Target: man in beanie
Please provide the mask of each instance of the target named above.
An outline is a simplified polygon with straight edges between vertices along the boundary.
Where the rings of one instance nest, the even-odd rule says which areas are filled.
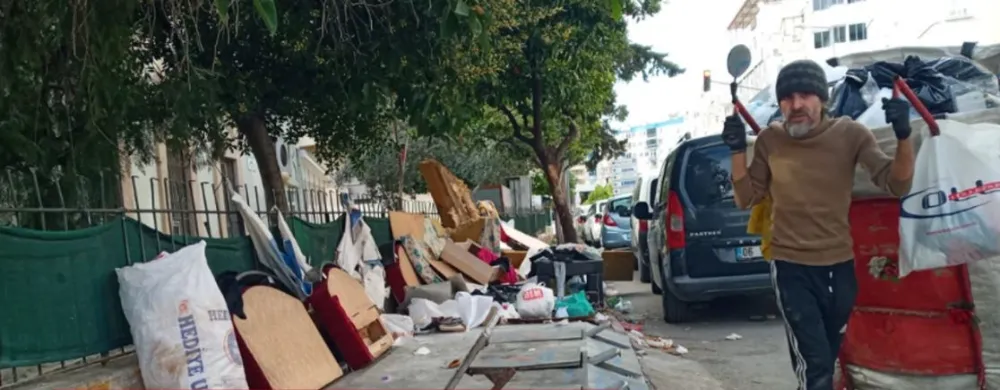
[[[732,152],[732,178],[736,203],[742,208],[751,207],[769,195],[772,202],[771,276],[779,308],[784,319],[793,368],[801,390],[832,390],[835,362],[855,299],[857,286],[854,271],[852,243],[848,214],[856,165],[860,164],[871,176],[876,185],[898,197],[909,192],[914,168],[914,151],[910,141],[909,103],[899,99],[883,99],[886,122],[891,124],[897,139],[896,155],[893,159],[880,150],[871,131],[848,117],[831,118],[824,107],[829,95],[825,71],[815,62],[802,60],[789,63],[779,71],[775,92],[785,121],[773,123],[759,134],[754,145],[752,162],[747,167],[747,132],[743,123],[736,114],[726,119],[722,137]]]

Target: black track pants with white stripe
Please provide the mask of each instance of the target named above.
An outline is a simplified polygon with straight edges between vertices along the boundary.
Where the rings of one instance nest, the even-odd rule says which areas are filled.
[[[836,360],[856,296],[857,286],[853,260],[829,266],[807,266],[779,260],[771,261],[771,275],[778,306],[784,319],[793,369],[799,384],[799,390],[832,390]]]

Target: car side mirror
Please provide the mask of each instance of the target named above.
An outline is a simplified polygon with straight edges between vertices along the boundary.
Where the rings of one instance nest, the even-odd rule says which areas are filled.
[[[649,220],[654,219],[650,211],[649,204],[646,202],[637,202],[633,207],[632,213],[637,219],[644,220]]]

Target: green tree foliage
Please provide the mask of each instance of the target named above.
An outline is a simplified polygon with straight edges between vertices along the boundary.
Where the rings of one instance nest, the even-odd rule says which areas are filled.
[[[447,2],[417,2],[413,1],[333,3],[304,0],[287,0],[279,3],[273,19],[261,16],[258,0],[253,8],[233,2],[222,12],[204,12],[190,19],[169,19],[169,3],[157,2],[146,3],[154,17],[151,38],[148,44],[149,58],[162,60],[159,108],[175,117],[165,122],[176,139],[195,145],[213,145],[216,154],[235,143],[253,152],[258,163],[270,206],[287,207],[282,183],[273,146],[274,137],[283,137],[290,142],[307,135],[316,140],[318,158],[333,163],[377,147],[390,137],[389,129],[397,120],[435,123],[440,130],[454,127],[464,118],[429,112],[426,107],[431,98],[447,106],[450,99],[463,96],[450,90],[464,74],[448,59],[458,58],[460,49],[450,37],[462,31],[442,34],[446,22],[451,30],[471,28],[471,39],[481,33],[480,13],[460,12]],[[226,128],[238,128],[238,137],[221,130]]]
[[[168,117],[155,115],[163,99],[157,99],[156,78],[152,77],[146,49],[156,20],[146,4],[162,4],[166,20],[181,20],[213,11],[209,3],[172,0],[145,2],[122,0],[93,0],[84,2],[49,0],[29,1],[8,1],[0,5],[0,98],[0,164],[8,171],[0,177],[0,201],[8,206],[35,207],[119,207],[121,200],[116,197],[123,154],[148,161],[152,157],[153,143],[164,139],[159,127]],[[51,229],[78,227],[86,216],[64,217],[49,212],[52,220],[17,221],[20,225]],[[264,18],[272,0],[256,0],[261,6],[257,16]],[[215,4],[228,4],[228,0],[217,0]]]
[[[485,28],[491,39],[488,51],[470,51],[470,55],[478,56],[484,68],[496,70],[475,79],[473,101],[485,107],[487,117],[499,117],[503,120],[491,122],[482,135],[519,147],[532,156],[548,183],[565,241],[576,241],[567,194],[557,183],[561,181],[564,166],[590,158],[592,166],[598,159],[615,156],[624,150],[624,144],[614,139],[607,121],[625,116],[625,111],[616,105],[613,87],[616,79],[629,80],[637,75],[644,77],[659,74],[675,75],[682,70],[648,47],[631,43],[628,39],[625,17],[640,19],[659,11],[659,1],[562,0],[558,1],[528,0],[483,0],[490,22]]]
[[[599,201],[610,198],[614,196],[614,191],[612,186],[609,182],[609,184],[601,185],[596,186],[585,201],[584,204],[592,204]]]
[[[367,187],[371,198],[390,206],[396,205],[401,191],[405,195],[427,192],[426,183],[418,170],[419,162],[429,158],[438,160],[468,185],[470,189],[483,184],[503,184],[504,179],[527,174],[531,166],[531,162],[512,155],[508,146],[488,142],[477,142],[439,138],[421,137],[406,142],[407,150],[401,190],[400,192],[399,167],[400,149],[395,142],[384,143],[362,156],[350,159],[336,174],[336,180],[343,184],[356,179]]]
[[[532,190],[532,194],[550,197],[552,192],[550,188],[547,180],[542,172],[537,169],[531,172]],[[569,187],[569,193],[571,194],[575,193],[577,182],[576,176],[570,174],[567,179]]]

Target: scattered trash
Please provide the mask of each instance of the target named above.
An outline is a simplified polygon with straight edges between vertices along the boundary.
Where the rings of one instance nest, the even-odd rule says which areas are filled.
[[[554,323],[557,326],[564,326],[569,324],[569,320],[565,318],[561,320]]]
[[[654,348],[663,349],[667,349],[672,348],[674,344],[673,340],[669,339],[665,339],[655,336],[650,336],[646,338],[646,342],[649,347]]]
[[[669,351],[668,352],[675,355],[681,356],[688,353],[689,351],[684,347],[680,345],[677,345],[676,347]]]
[[[726,341],[727,340],[733,341],[742,339],[742,336],[736,333],[732,333],[725,337]]]
[[[594,317],[594,321],[600,324],[609,321],[610,319],[608,316],[602,313],[596,313]]]
[[[424,347],[421,347],[414,351],[414,355],[421,356],[427,355],[431,352],[428,348]]]
[[[614,307],[616,311],[617,310],[623,313],[627,313],[631,312],[632,308],[632,306],[631,301],[626,300],[622,299],[617,302]]]
[[[392,379],[392,377],[388,375],[384,375],[386,376],[382,376],[381,379],[382,382],[390,382]]]
[[[452,369],[459,367],[461,365],[461,361],[458,359],[454,359],[447,364],[447,368]]]

